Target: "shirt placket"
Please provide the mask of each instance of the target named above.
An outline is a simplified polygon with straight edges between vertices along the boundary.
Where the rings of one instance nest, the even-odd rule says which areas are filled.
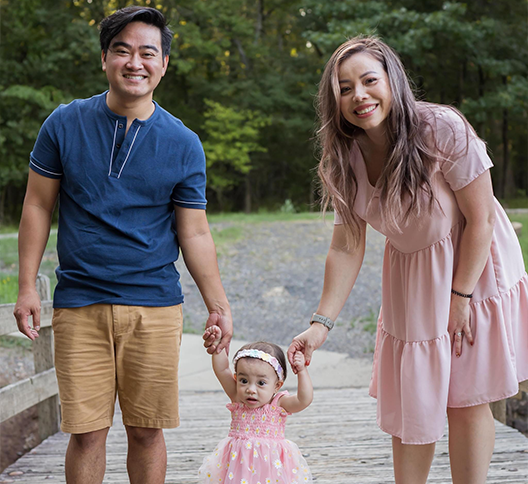
[[[135,144],[138,142],[137,138],[141,125],[135,122],[132,123],[127,133],[125,135],[126,127],[126,123],[119,119],[116,123],[115,134],[114,133],[115,140],[113,144],[111,168],[109,172],[109,177],[120,178],[121,174],[131,155]]]

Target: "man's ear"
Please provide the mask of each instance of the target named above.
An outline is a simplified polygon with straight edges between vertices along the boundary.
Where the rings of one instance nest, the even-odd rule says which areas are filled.
[[[106,71],[106,55],[104,51],[101,51],[101,60],[102,70],[105,71]]]
[[[162,77],[164,76],[168,67],[169,60],[169,56],[167,54],[163,59],[163,64]]]

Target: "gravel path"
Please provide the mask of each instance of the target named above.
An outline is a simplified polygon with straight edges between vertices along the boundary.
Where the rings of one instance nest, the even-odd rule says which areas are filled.
[[[271,222],[241,225],[244,235],[235,242],[219,248],[219,264],[223,283],[231,304],[234,321],[234,331],[236,339],[251,340],[266,339],[279,344],[288,345],[293,337],[305,329],[312,313],[316,310],[322,290],[325,258],[330,242],[332,231],[332,220],[306,220],[308,221]],[[328,350],[346,353],[353,357],[372,357],[375,340],[375,327],[381,299],[381,268],[384,243],[384,237],[369,228],[364,264],[356,284],[324,347]],[[185,296],[184,321],[186,331],[201,332],[207,317],[207,312],[196,287],[181,260],[176,264],[182,276],[182,284]],[[212,231],[224,230],[230,227],[212,224]]]

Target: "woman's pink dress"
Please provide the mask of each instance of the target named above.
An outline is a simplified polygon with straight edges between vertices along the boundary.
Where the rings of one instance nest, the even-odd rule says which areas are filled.
[[[212,454],[205,458],[199,470],[199,483],[204,484],[218,483],[227,484],[293,484],[312,483],[312,477],[306,461],[295,443],[285,439],[284,430],[288,412],[278,405],[279,399],[288,392],[284,391],[275,395],[272,402],[261,407],[253,409],[239,403],[233,403],[226,405],[233,415],[229,435],[219,443]]]
[[[431,216],[426,215],[403,229],[403,234],[388,230],[381,225],[379,210],[379,191],[369,183],[366,168],[359,146],[355,142],[351,154],[351,163],[358,181],[358,190],[354,211],[364,220],[387,237],[383,264],[382,287],[382,307],[379,320],[370,395],[378,399],[377,412],[378,424],[383,431],[398,437],[406,444],[427,444],[439,440],[444,432],[447,407],[467,407],[503,399],[518,393],[518,382],[528,379],[528,276],[525,270],[519,241],[506,214],[495,199],[496,220],[491,247],[487,262],[470,302],[470,319],[474,342],[472,348],[464,337],[460,358],[454,356],[448,326],[452,281],[457,265],[465,220],[458,206],[454,193],[467,185],[492,166],[483,142],[470,133],[468,138],[462,119],[450,109],[439,107],[433,110],[441,150],[454,148],[455,156],[436,163],[431,179],[437,202]]]

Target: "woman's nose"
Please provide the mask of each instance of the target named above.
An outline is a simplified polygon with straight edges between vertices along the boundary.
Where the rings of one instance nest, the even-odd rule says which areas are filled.
[[[365,89],[364,86],[358,86],[354,88],[353,97],[354,102],[358,102],[368,98],[368,94],[367,94]]]

